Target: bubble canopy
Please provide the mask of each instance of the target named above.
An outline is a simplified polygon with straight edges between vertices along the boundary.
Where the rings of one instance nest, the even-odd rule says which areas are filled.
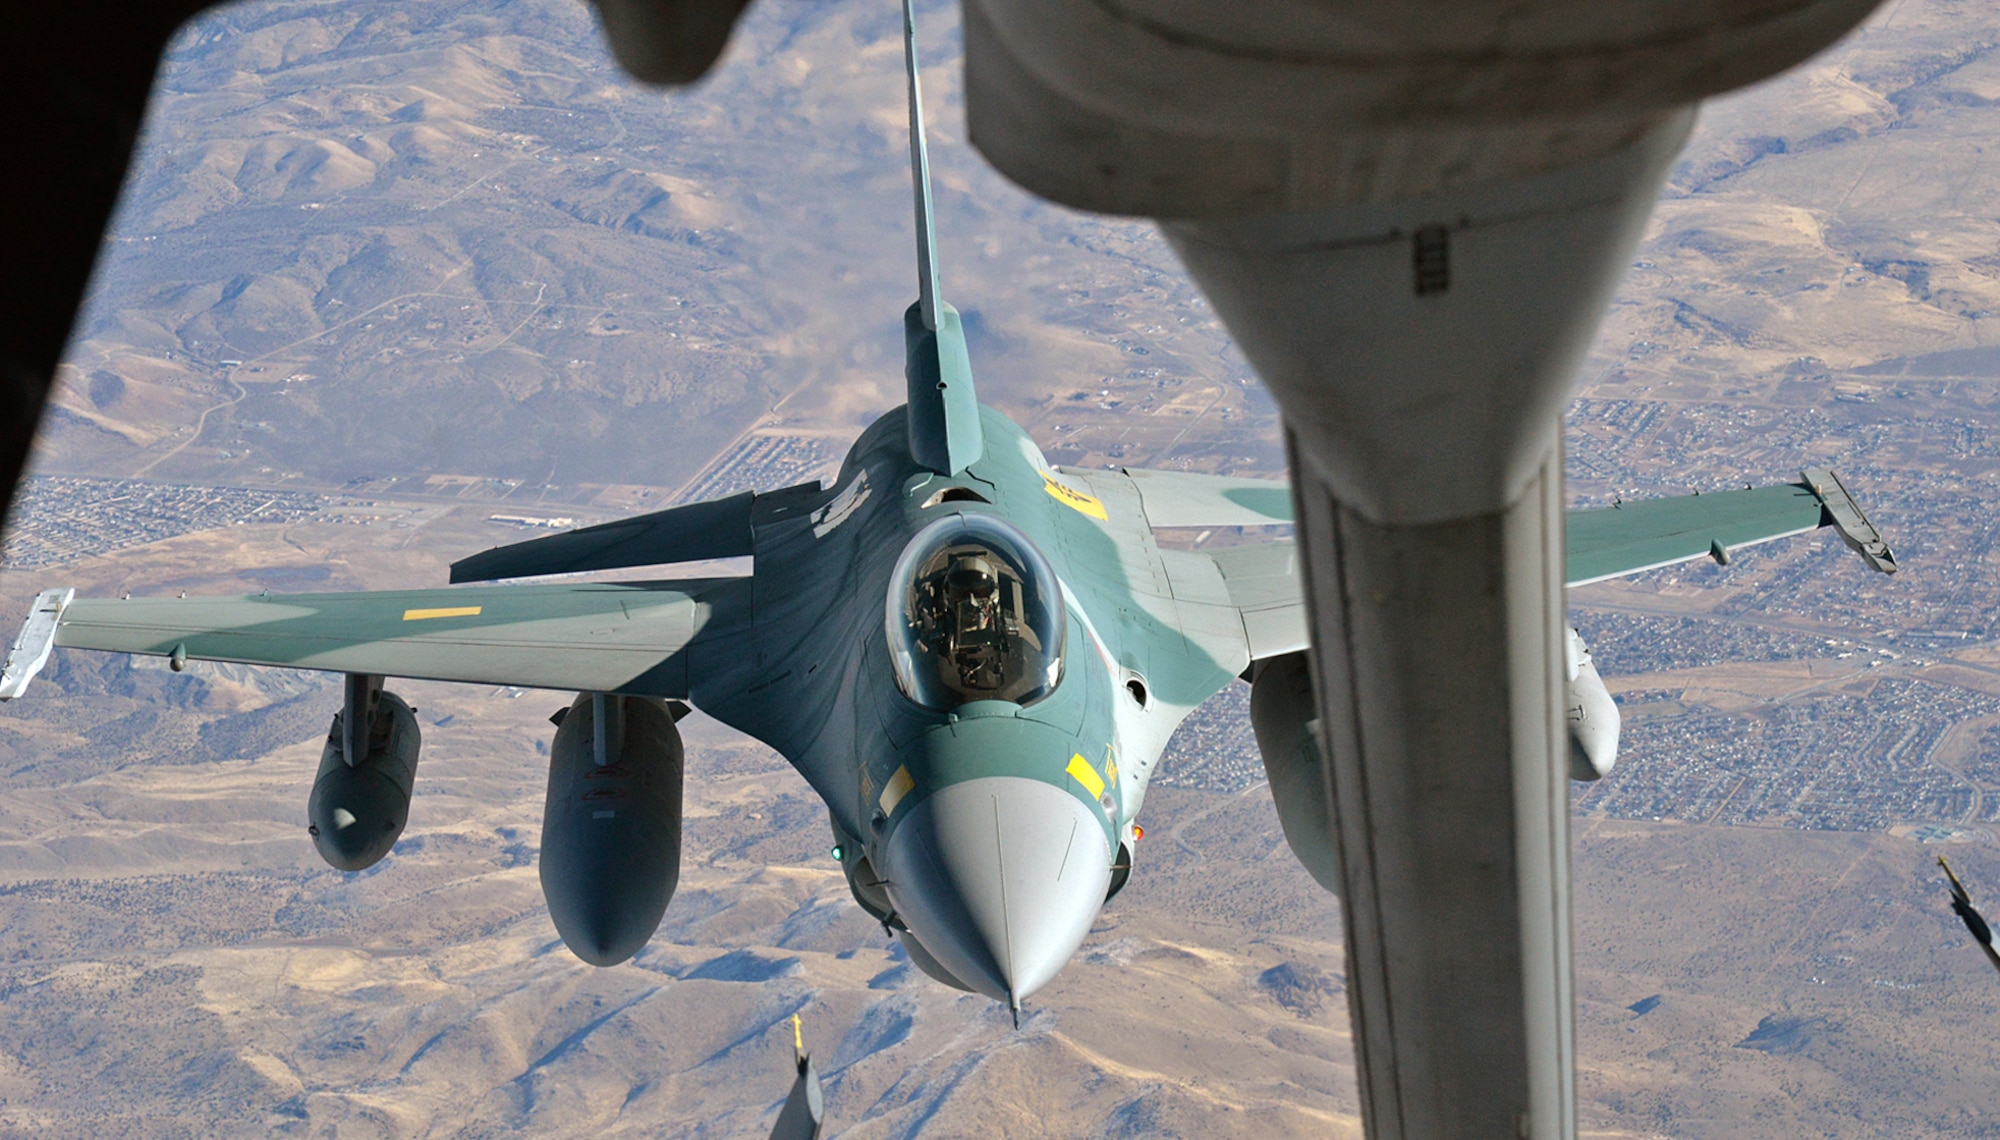
[[[925,527],[910,540],[893,570],[886,600],[885,627],[898,684],[907,697],[925,707],[944,711],[971,701],[1002,700],[1027,705],[1052,692],[1062,676],[1065,614],[1061,586],[1043,555],[1022,532],[994,515],[952,514]]]

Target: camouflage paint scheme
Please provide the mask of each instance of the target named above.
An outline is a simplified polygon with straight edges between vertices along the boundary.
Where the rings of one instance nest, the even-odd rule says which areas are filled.
[[[1188,473],[1055,468],[1009,417],[977,402],[960,320],[938,291],[915,53],[905,11],[921,296],[905,315],[909,404],[879,418],[853,445],[836,481],[691,505],[478,554],[454,566],[454,582],[624,568],[750,554],[754,570],[745,577],[464,587],[392,592],[72,601],[68,591],[45,592],[0,682],[0,700],[18,695],[54,646],[399,677],[683,700],[776,749],[826,801],[839,854],[858,902],[900,935],[926,973],[1015,1005],[1066,962],[1104,902],[1126,879],[1147,784],[1174,729],[1189,712],[1260,662],[1301,653],[1308,629],[1295,552],[1288,538],[1208,552],[1161,549],[1153,528],[1288,525],[1293,497],[1283,482]],[[1067,629],[1061,683],[1032,704],[983,699],[940,710],[911,701],[896,683],[885,621],[897,558],[924,527],[950,515],[999,517],[1040,550],[1058,580]],[[1804,483],[1574,514],[1571,563],[1595,578],[1707,555],[1830,522],[1853,505],[1829,473]]]

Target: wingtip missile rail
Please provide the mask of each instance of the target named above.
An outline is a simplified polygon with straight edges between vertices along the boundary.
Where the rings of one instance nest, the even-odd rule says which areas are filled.
[[[1861,555],[1871,568],[1881,573],[1894,574],[1898,569],[1894,554],[1834,471],[1829,468],[1809,468],[1801,472],[1802,481],[1820,500],[1823,514],[1822,525],[1832,525],[1847,545]]]
[[[52,650],[58,625],[63,614],[75,596],[75,589],[57,588],[41,591],[33,604],[28,617],[14,643],[0,672],[0,701],[12,700],[22,695],[33,678],[46,664]]]

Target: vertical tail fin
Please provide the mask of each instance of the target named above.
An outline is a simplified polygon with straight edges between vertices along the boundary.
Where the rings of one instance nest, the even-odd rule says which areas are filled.
[[[936,308],[942,301],[937,288],[938,271],[932,215],[932,197],[925,127],[919,82],[919,67],[915,38],[913,0],[903,0],[906,75],[908,83],[908,117],[918,263],[919,305],[923,327],[929,331],[937,328]]]
[[[976,393],[959,314],[939,294],[931,187],[922,108],[912,0],[903,0],[905,55],[908,83],[910,142],[918,268],[919,300],[904,313],[909,451],[916,462],[942,474],[956,475],[978,460],[984,449]]]

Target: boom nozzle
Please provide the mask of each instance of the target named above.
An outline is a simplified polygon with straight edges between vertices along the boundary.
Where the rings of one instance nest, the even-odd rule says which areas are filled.
[[[794,1013],[791,1018],[794,1035],[796,1078],[782,1106],[770,1140],[819,1140],[825,1128],[825,1111],[824,1098],[818,1075],[804,1046],[799,1014]]]

